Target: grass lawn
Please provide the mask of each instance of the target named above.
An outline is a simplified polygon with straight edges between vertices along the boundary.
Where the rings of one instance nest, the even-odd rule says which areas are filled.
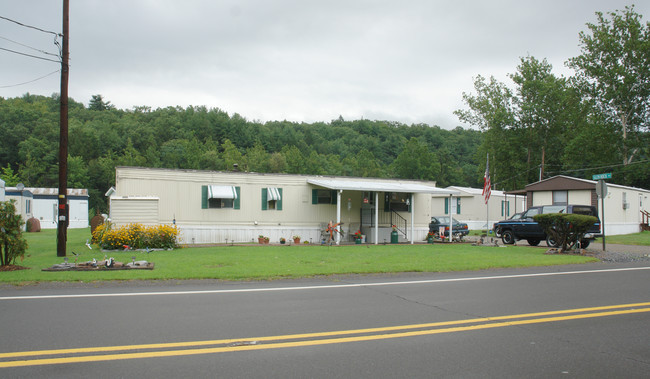
[[[650,231],[643,231],[639,233],[628,234],[624,235],[605,236],[606,243],[619,244],[633,245],[646,246],[650,246]],[[602,243],[602,239],[598,238],[594,243]]]
[[[476,270],[504,267],[518,267],[539,266],[594,262],[595,258],[569,255],[544,255],[546,249],[523,246],[491,247],[466,244],[364,245],[329,246],[309,245],[258,245],[198,247],[177,249],[172,251],[157,251],[147,254],[143,252],[101,252],[95,245],[91,251],[84,244],[90,236],[89,229],[68,229],[67,253],[69,261],[74,262],[75,256],[70,252],[80,253],[79,262],[103,259],[105,254],[127,264],[133,255],[138,260],[147,260],[155,263],[155,270],[131,270],[92,272],[44,272],[40,270],[63,262],[63,258],[56,256],[56,230],[45,230],[39,233],[25,233],[29,248],[24,260],[16,263],[30,269],[0,273],[0,281],[16,284],[49,281],[74,281],[180,279],[265,280],[335,274],[407,272],[434,272]]]

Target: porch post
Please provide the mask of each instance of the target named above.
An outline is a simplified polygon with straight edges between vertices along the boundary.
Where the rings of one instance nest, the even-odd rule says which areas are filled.
[[[378,220],[379,208],[378,191],[376,191],[375,194],[375,215],[374,226],[375,224],[374,231],[374,235],[375,245],[379,244],[378,243]]]
[[[341,221],[341,196],[342,190],[337,190],[337,198],[336,219],[336,224],[339,224],[338,226],[339,230],[342,230],[340,223]],[[340,241],[340,233],[336,233],[336,235],[335,239],[336,245],[339,245]]]
[[[453,201],[453,194],[450,194],[449,197],[449,212],[450,216],[449,233],[449,242],[453,242],[453,205],[452,207]]]
[[[411,240],[411,244],[414,244],[414,222],[415,204],[414,200],[415,198],[413,194],[411,194],[411,234],[410,238]]]

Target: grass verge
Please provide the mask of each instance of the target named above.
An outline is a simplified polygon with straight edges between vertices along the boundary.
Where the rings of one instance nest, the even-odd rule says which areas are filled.
[[[619,244],[629,245],[650,246],[650,231],[643,231],[639,233],[628,234],[624,235],[605,236],[606,240],[606,243]],[[602,239],[598,237],[594,243],[602,243]]]
[[[366,245],[325,246],[311,245],[277,245],[219,246],[177,249],[172,251],[138,252],[101,252],[95,245],[91,251],[84,245],[90,237],[89,229],[69,229],[67,249],[69,262],[74,262],[72,251],[80,253],[79,262],[95,259],[101,260],[107,255],[125,263],[135,256],[137,260],[147,260],[155,263],[155,270],[131,270],[94,272],[46,272],[40,271],[64,260],[56,255],[56,230],[50,230],[26,234],[29,246],[25,259],[17,264],[31,268],[27,270],[0,272],[0,282],[17,284],[33,282],[54,281],[144,280],[163,279],[267,280],[337,274],[411,272],[435,272],[477,270],[495,268],[557,265],[594,262],[595,258],[570,255],[544,255],[546,249],[523,246],[491,247],[466,244]]]

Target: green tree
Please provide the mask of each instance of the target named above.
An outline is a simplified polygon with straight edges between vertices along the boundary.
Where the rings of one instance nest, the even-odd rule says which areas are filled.
[[[622,11],[608,12],[606,17],[602,12],[596,12],[597,23],[586,23],[589,31],[579,33],[581,55],[568,60],[567,65],[576,70],[579,87],[610,123],[617,125],[617,132],[621,137],[621,156],[624,164],[630,164],[635,157],[642,154],[648,157],[648,140],[647,134],[650,124],[650,22],[642,23],[642,16],[634,11],[634,6],[629,6]]]
[[[275,152],[270,155],[269,162],[269,166],[270,172],[277,173],[282,173],[286,172],[288,165],[285,156],[279,152]]]
[[[27,247],[27,243],[22,236],[22,227],[23,223],[22,218],[19,214],[16,214],[16,208],[13,201],[8,201],[0,202],[0,266],[6,266],[14,264],[16,259],[23,257]]]
[[[296,174],[303,173],[303,168],[305,165],[305,161],[302,153],[296,146],[292,145],[290,146],[284,145],[281,152],[284,156],[287,163],[287,172],[291,174]]]
[[[228,138],[221,144],[222,150],[222,158],[224,162],[226,170],[232,170],[235,164],[239,166],[241,170],[244,169],[244,164],[245,164],[242,153],[238,149]]]
[[[357,153],[354,159],[355,164],[353,168],[353,172],[352,175],[362,177],[382,177],[383,175],[382,169],[378,161],[375,157],[373,153],[364,148]]]
[[[246,149],[245,162],[247,170],[255,172],[260,172],[262,173],[270,171],[269,160],[269,155],[264,148],[258,140],[253,147]]]
[[[480,164],[481,169],[477,175],[482,177],[485,170],[485,158],[488,152],[493,160],[499,162],[498,166],[491,165],[493,182],[501,182],[512,177],[514,173],[526,171],[522,163],[527,161],[526,157],[519,148],[522,138],[516,130],[517,124],[513,93],[505,84],[498,81],[492,76],[488,81],[479,74],[474,81],[474,87],[476,94],[463,93],[463,100],[470,109],[464,110],[458,110],[454,112],[461,121],[477,126],[485,133],[481,146],[477,151],[475,158]],[[516,182],[511,180],[506,189],[511,189],[526,185],[527,181]]]
[[[401,151],[391,166],[392,171],[395,176],[399,178],[410,179],[435,180],[439,173],[439,164],[436,155],[430,151],[427,146],[421,143],[417,138],[413,137],[404,145]]]
[[[101,111],[113,109],[116,108],[112,105],[110,101],[104,101],[103,96],[99,94],[95,95],[92,95],[92,97],[89,103],[89,105],[88,109],[97,111]]]
[[[67,184],[68,188],[87,188],[90,181],[88,173],[88,169],[86,165],[81,157],[72,156],[68,156]]]
[[[521,137],[518,146],[526,148],[526,170],[530,172],[531,167],[541,163],[542,170],[548,165],[561,167],[566,133],[572,123],[579,121],[573,116],[579,111],[580,101],[579,95],[568,86],[566,79],[556,77],[552,72],[552,66],[545,59],[541,61],[531,56],[522,58],[515,74],[509,75],[516,85],[516,95],[513,99],[516,109],[516,127],[519,131]],[[535,178],[527,175],[526,180],[530,181]]]
[[[4,181],[6,186],[11,187],[15,186],[17,184],[21,181],[19,176],[15,173],[9,164],[7,164],[7,166],[1,168],[2,174],[1,173],[0,178]]]

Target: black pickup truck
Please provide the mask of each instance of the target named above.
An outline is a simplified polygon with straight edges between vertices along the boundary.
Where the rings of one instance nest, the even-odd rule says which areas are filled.
[[[557,213],[570,213],[588,215],[598,218],[596,207],[584,205],[546,205],[544,206],[537,206],[529,208],[519,219],[511,219],[502,221],[495,223],[493,228],[496,236],[501,237],[504,244],[513,244],[518,240],[526,240],[531,246],[537,246],[541,240],[546,240],[548,247],[556,247],[555,241],[547,236],[543,229],[532,217],[538,214]],[[586,248],[593,239],[601,235],[600,226],[600,220],[598,220],[588,232],[581,241],[581,247]]]

